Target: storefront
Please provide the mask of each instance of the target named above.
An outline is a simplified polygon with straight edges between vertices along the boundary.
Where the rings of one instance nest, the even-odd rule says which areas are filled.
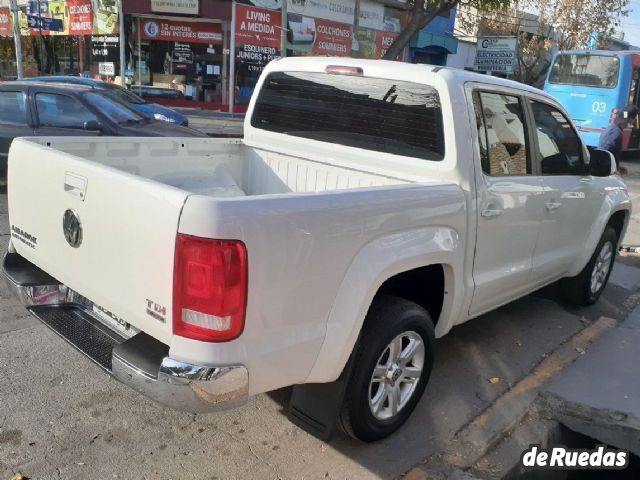
[[[100,56],[100,46],[96,42],[108,37],[117,50],[119,26],[116,0],[19,0],[19,23],[25,76],[46,75],[81,75],[102,78],[115,81],[119,70],[118,56]],[[12,16],[8,7],[0,8],[0,47],[2,51],[2,58],[15,58],[13,39],[7,37],[13,35]],[[14,59],[12,72],[3,73],[3,77],[8,78],[17,76]]]
[[[128,81],[133,90],[167,105],[223,110],[228,108],[227,96],[228,74],[228,49],[232,3],[219,1],[179,0],[131,0],[123,4],[128,34],[126,50]]]

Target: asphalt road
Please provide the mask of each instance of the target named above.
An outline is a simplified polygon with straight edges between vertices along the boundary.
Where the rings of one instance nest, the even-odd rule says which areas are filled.
[[[322,443],[289,423],[282,411],[288,395],[287,389],[251,398],[247,406],[219,414],[191,415],[164,409],[116,382],[30,316],[0,284],[0,479],[8,478],[17,471],[32,479],[110,479],[114,478],[203,479],[360,479],[397,477],[424,458],[438,451],[448,439],[536,366],[552,350],[602,315],[622,320],[640,300],[638,270],[619,262],[600,303],[584,310],[557,304],[553,287],[532,295],[459,327],[437,342],[437,362],[426,393],[407,425],[387,440],[368,445],[356,442],[340,434],[329,444]],[[4,250],[9,239],[6,198],[3,193],[0,197],[0,250]],[[632,165],[631,183],[640,183],[640,165]],[[498,383],[489,383],[489,377],[499,377]]]

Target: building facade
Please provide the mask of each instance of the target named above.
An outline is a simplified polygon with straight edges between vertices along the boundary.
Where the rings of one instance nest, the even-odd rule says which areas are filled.
[[[410,18],[406,0],[52,0],[17,0],[25,76],[46,75],[81,75],[121,83],[123,73],[125,81],[131,88],[168,105],[187,106],[227,111],[244,111],[263,68],[269,61],[282,56],[326,55],[376,59],[382,57]],[[398,60],[445,62],[436,55],[454,52],[451,40],[452,20],[437,19]],[[0,76],[13,79],[17,75],[12,35],[13,29],[9,0],[0,0]],[[124,51],[121,58],[121,31]]]

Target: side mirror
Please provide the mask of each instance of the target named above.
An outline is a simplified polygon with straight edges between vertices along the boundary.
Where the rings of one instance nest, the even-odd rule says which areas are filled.
[[[89,131],[95,131],[102,132],[103,128],[103,125],[99,122],[95,120],[87,120],[89,121],[85,121],[83,125],[83,129]]]
[[[615,174],[617,168],[614,156],[608,151],[594,148],[589,150],[590,156],[590,172],[592,176],[605,177]]]

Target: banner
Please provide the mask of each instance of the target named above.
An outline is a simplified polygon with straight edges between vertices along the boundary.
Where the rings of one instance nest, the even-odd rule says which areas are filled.
[[[91,35],[93,32],[93,13],[91,4],[91,0],[67,0],[68,10],[68,35]]]
[[[385,30],[385,6],[381,3],[376,2],[369,0],[361,0],[359,8],[359,19],[358,26],[378,30]]]
[[[191,15],[198,15],[199,11],[199,0],[151,0],[151,11],[155,13],[165,13]]]
[[[291,14],[298,14],[310,17],[318,18],[346,24],[350,25],[354,24],[355,16],[355,0],[287,0],[287,12]]]
[[[333,22],[321,19],[316,19],[316,36],[312,51],[313,55],[334,56],[349,56],[351,52],[352,42],[352,32],[351,25]]]
[[[2,7],[0,10],[0,36],[8,37],[9,36],[13,36],[13,32],[12,15],[10,9],[7,7]]]
[[[116,1],[110,0],[91,0],[93,13],[93,35],[114,35],[119,33],[118,10]]]
[[[235,31],[236,43],[239,45],[252,45],[275,48],[279,50],[281,46],[281,28],[282,16],[281,12],[237,4],[236,7],[236,20]]]
[[[140,22],[141,30],[140,34],[142,39],[147,40],[153,40],[177,42],[203,43],[210,44],[222,44],[222,29],[220,23],[175,21],[171,20],[167,20],[145,19]]]

